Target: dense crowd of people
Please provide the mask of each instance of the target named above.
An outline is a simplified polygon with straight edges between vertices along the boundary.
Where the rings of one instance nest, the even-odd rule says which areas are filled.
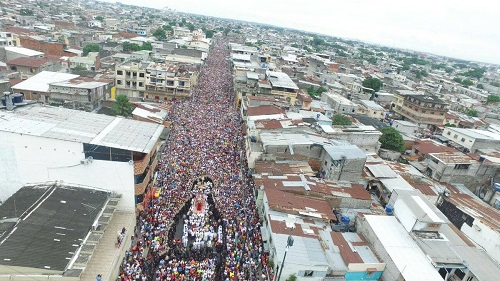
[[[235,107],[235,98],[233,90],[231,69],[227,59],[228,51],[227,44],[221,40],[214,40],[209,55],[201,69],[197,87],[193,92],[191,98],[173,101],[169,113],[171,123],[169,136],[160,158],[156,173],[156,186],[161,188],[160,196],[152,200],[139,215],[132,248],[127,253],[122,265],[119,280],[184,280],[188,281],[233,280],[267,280],[265,276],[267,259],[263,252],[259,218],[255,203],[253,182],[247,175],[243,142],[242,121]],[[197,219],[192,207],[200,193],[204,194],[208,205],[213,204],[214,212],[204,214]],[[175,237],[179,221],[183,222],[182,237]],[[200,190],[200,183],[206,184],[210,181],[210,190]],[[211,179],[203,181],[198,179]]]

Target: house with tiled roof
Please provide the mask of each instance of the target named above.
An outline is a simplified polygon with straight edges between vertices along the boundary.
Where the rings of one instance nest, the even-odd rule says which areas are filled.
[[[61,69],[61,63],[58,61],[43,57],[42,58],[32,57],[19,57],[9,61],[7,61],[7,65],[10,70],[20,73],[23,78],[27,78],[37,74],[43,71],[49,71],[56,72]]]

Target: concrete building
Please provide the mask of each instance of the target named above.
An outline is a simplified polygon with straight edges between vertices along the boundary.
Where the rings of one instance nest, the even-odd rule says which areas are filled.
[[[4,47],[5,51],[5,59],[6,61],[10,61],[19,58],[40,58],[44,57],[44,53],[30,49],[22,47],[17,47],[13,46],[11,47]]]
[[[299,88],[297,86],[286,73],[272,71],[268,71],[266,74],[268,82],[271,88],[270,95],[277,96],[285,98],[291,105],[295,105],[296,103]]]
[[[18,38],[17,34],[10,32],[8,32],[0,31],[0,46],[17,46],[19,45]]]
[[[128,96],[131,100],[136,99],[134,100],[140,99],[145,97],[146,83],[146,68],[149,64],[149,62],[145,62],[133,61],[131,60],[115,66],[115,75],[116,95],[124,95]]]
[[[335,113],[350,114],[354,114],[357,112],[358,108],[358,104],[357,104],[353,102],[341,95],[333,92],[324,92],[326,93],[322,93],[321,99],[322,101],[327,103],[332,107],[335,112]]]
[[[175,97],[186,97],[191,95],[192,88],[196,85],[197,79],[197,72],[189,72],[189,65],[165,63],[156,63],[152,62],[145,68],[146,76],[146,80],[145,99],[164,100]]]
[[[359,102],[360,108],[359,106],[358,113],[360,114],[364,114],[372,118],[379,119],[384,119],[385,117],[386,110],[381,106],[375,102],[370,100],[360,100]]]
[[[131,230],[135,227],[135,213],[118,211],[116,206],[120,204],[121,198],[109,191],[90,187],[59,182],[46,182],[24,186],[0,205],[0,215],[2,219],[0,226],[4,235],[0,248],[0,280],[59,280],[63,281],[86,280],[94,280],[98,272],[103,275],[103,280],[112,280],[117,274],[119,260],[124,257],[126,247],[116,247],[116,234],[125,226],[126,234],[122,244],[129,246]],[[102,252],[106,252],[107,257],[102,256]]]
[[[394,128],[401,133],[406,135],[409,136],[414,136],[418,131],[418,125],[415,123],[409,121],[401,120],[394,120],[392,126]]]
[[[8,61],[7,60],[7,65],[10,70],[15,71],[20,73],[22,78],[26,79],[43,71],[49,71],[56,72],[61,70],[62,66],[60,61],[51,60],[45,57],[41,58],[24,57],[21,57]]]
[[[476,152],[476,150],[486,148],[500,148],[500,134],[491,131],[476,129],[466,129],[462,128],[446,127],[443,131],[442,135],[448,139],[452,145],[461,150],[467,149],[467,151],[472,152]]]
[[[78,75],[64,73],[45,71],[43,71],[13,86],[12,89],[15,93],[19,93],[23,94],[26,100],[32,100],[39,101],[45,103],[50,103],[50,96],[49,85],[52,83],[68,81],[76,78],[80,76]]]
[[[437,206],[442,213],[447,217],[456,228],[465,234],[467,238],[478,244],[482,250],[486,252],[497,264],[497,267],[492,269],[498,272],[498,265],[500,262],[500,213],[496,209],[484,202],[476,196],[468,189],[464,185],[455,184],[453,185],[447,185],[447,189],[437,202]],[[471,241],[470,244],[474,245]]]
[[[402,117],[419,125],[419,127],[426,128],[433,130],[443,126],[443,122],[445,118],[445,114],[447,111],[447,103],[446,103],[437,97],[432,95],[410,94],[401,94],[402,90],[400,93],[396,95],[396,102],[393,110]]]
[[[427,257],[396,217],[390,216],[364,215],[358,224],[358,230],[362,232],[367,239],[377,255],[386,265],[385,269],[380,280],[389,281],[397,280],[414,281],[442,281],[443,279]]]
[[[70,79],[72,80],[51,83],[49,84],[50,102],[53,105],[60,105],[68,108],[88,111],[92,111],[98,107],[102,100],[109,98],[111,89],[113,85],[113,80],[99,80],[80,78]]]
[[[366,160],[366,154],[355,145],[324,145],[320,160],[321,160],[320,177],[328,180],[339,181],[355,181],[360,179]]]
[[[100,69],[100,62],[99,53],[97,52],[90,52],[87,56],[83,57],[77,57],[77,56],[69,58],[69,67],[73,69],[74,68],[80,68],[86,70],[95,71]]]
[[[157,151],[159,147],[159,138],[165,128],[161,125],[61,108],[35,105],[16,108],[12,111],[1,112],[2,118],[0,125],[0,137],[3,141],[0,150],[0,171],[2,187],[1,200],[5,200],[26,184],[56,180],[98,188],[121,194],[122,198],[118,210],[135,211],[135,205],[142,202],[146,189],[151,186],[153,174],[157,161]]]

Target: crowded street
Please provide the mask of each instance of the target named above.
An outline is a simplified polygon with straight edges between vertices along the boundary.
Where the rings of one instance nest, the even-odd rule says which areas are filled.
[[[266,280],[267,257],[263,252],[259,218],[255,204],[253,180],[247,177],[245,153],[243,145],[242,119],[235,107],[231,68],[227,58],[229,53],[227,43],[221,40],[214,40],[207,59],[201,69],[197,87],[190,98],[173,100],[168,117],[171,123],[169,136],[161,153],[156,173],[155,188],[162,188],[158,198],[151,198],[139,215],[131,249],[127,251],[117,280],[185,280],[190,281],[221,280]]]

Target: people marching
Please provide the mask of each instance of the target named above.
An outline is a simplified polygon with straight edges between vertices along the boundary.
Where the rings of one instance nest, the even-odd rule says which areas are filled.
[[[235,107],[231,69],[229,64],[227,43],[220,39],[215,39],[200,73],[197,87],[190,98],[173,101],[168,114],[171,123],[169,137],[161,153],[156,172],[156,186],[162,190],[159,198],[152,198],[138,216],[133,246],[127,253],[122,264],[118,280],[175,280],[194,281],[267,280],[267,255],[264,255],[260,230],[261,225],[255,203],[253,181],[248,176],[243,140],[242,121]]]

